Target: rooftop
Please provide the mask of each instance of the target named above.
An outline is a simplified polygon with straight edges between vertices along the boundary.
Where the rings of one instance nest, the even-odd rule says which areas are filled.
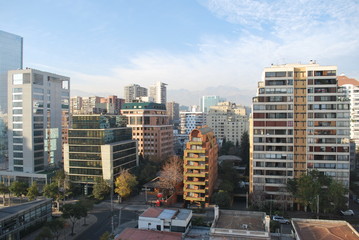
[[[142,217],[157,218],[164,219],[169,219],[186,220],[191,213],[191,210],[185,209],[167,209],[151,207],[152,208],[149,208],[139,216]]]
[[[181,240],[182,238],[182,234],[177,232],[170,232],[156,231],[140,229],[131,228],[127,228],[119,234],[115,239],[116,240],[124,239],[129,240],[154,240],[152,239],[161,240]]]
[[[123,104],[123,105],[121,109],[151,109],[166,110],[166,106],[165,104],[161,104],[152,102],[140,102],[138,103],[127,103]]]
[[[262,212],[237,211],[227,210],[220,210],[219,213],[219,217],[214,227],[216,228],[231,229],[241,230],[258,231],[265,231],[265,226],[264,221],[266,214]]]
[[[40,204],[44,203],[48,201],[51,201],[51,199],[41,199],[37,200],[28,202],[13,206],[1,208],[0,211],[0,220],[7,218],[12,215],[17,214],[21,212],[32,208]]]
[[[311,239],[332,240],[358,240],[359,236],[358,232],[346,221],[323,220],[307,219],[302,219],[292,218],[292,224],[297,235],[298,235],[298,239]]]
[[[359,86],[359,81],[353,78],[349,78],[346,76],[339,76],[337,77],[338,81],[338,85],[341,86],[342,86],[346,84],[350,84],[355,86]]]

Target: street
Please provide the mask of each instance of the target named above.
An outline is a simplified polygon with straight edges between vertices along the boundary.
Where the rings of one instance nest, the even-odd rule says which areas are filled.
[[[112,226],[111,211],[110,204],[102,203],[98,205],[94,205],[94,209],[90,213],[97,217],[97,222],[90,227],[81,234],[77,236],[77,239],[92,239],[96,240],[100,238],[102,234],[106,231],[110,233],[112,232]],[[121,210],[121,224],[138,219],[138,212],[135,210]],[[114,219],[113,223],[115,230],[118,226],[119,222],[119,215],[120,209],[114,209]]]

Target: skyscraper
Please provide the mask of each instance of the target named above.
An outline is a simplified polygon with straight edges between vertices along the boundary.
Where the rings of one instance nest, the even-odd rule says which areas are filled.
[[[263,193],[267,201],[276,201],[283,204],[290,203],[292,199],[286,188],[287,179],[297,178],[311,170],[315,169],[343,183],[348,189],[349,183],[349,139],[350,135],[349,122],[349,102],[342,88],[338,87],[336,76],[337,66],[322,66],[312,62],[308,64],[295,64],[275,65],[264,69],[264,80],[259,82],[257,96],[253,98],[253,112],[250,135],[250,192]]]
[[[22,69],[23,63],[23,38],[19,36],[9,33],[0,30],[0,87],[1,85],[0,92],[0,112],[6,114],[8,105],[8,94],[7,90],[8,82],[7,83],[8,77],[8,71],[11,70]]]
[[[146,97],[148,96],[148,92],[147,88],[141,87],[141,86],[137,84],[133,84],[124,87],[124,93],[125,101],[126,103],[130,103],[137,98],[142,97]]]
[[[167,85],[168,84],[157,81],[154,85],[150,86],[149,91],[149,96],[153,98],[156,103],[165,104],[166,104],[167,100],[167,89],[166,87]]]
[[[196,129],[192,130],[189,136],[189,141],[186,145],[186,148],[184,152],[184,200],[190,203],[198,204],[208,206],[212,195],[217,176],[218,145],[217,146],[216,138],[212,130],[207,125]]]
[[[9,130],[9,170],[17,172],[35,173],[43,170],[49,166],[57,166],[62,160],[62,139],[63,125],[68,127],[69,99],[69,78],[55,74],[31,69],[9,71],[8,78],[8,109],[10,110],[8,114]]]
[[[211,95],[213,96],[202,96],[200,104],[201,110],[204,113],[208,113],[209,110],[211,106],[214,106],[221,102],[227,101],[225,99],[218,96]]]
[[[8,157],[8,146],[7,127],[8,87],[8,71],[11,70],[22,69],[23,63],[23,38],[19,36],[9,33],[0,30],[0,163],[6,162]]]

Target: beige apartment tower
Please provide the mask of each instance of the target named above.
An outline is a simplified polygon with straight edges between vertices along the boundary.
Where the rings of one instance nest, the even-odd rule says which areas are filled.
[[[166,105],[150,102],[141,102],[137,103],[124,103],[121,110],[121,114],[127,117],[128,121],[127,127],[132,127],[132,138],[138,141],[138,153],[151,158],[160,160],[164,160],[173,154],[173,126],[169,124],[169,118],[166,114]]]
[[[298,177],[310,170],[315,169],[338,180],[348,187],[349,183],[349,145],[350,129],[349,120],[350,116],[349,107],[349,99],[345,97],[344,91],[337,83],[337,66],[323,66],[312,62],[308,64],[296,64],[274,65],[264,69],[264,80],[258,83],[257,96],[253,98],[253,108],[250,129],[250,192],[263,192],[267,201],[291,202],[291,197],[286,191],[286,184],[288,179]]]

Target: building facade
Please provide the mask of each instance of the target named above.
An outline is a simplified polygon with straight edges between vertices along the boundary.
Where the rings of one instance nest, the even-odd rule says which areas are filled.
[[[350,136],[349,115],[349,102],[342,88],[337,86],[337,66],[322,66],[312,62],[308,64],[295,64],[275,65],[264,69],[264,80],[259,82],[257,96],[253,98],[253,114],[250,129],[250,191],[264,193],[266,199],[286,203],[291,200],[289,195],[286,191],[286,184],[288,179],[297,178],[308,171],[315,169],[343,183],[346,188],[349,184],[349,140]]]
[[[242,106],[229,102],[222,102],[215,106],[211,106],[206,118],[206,122],[208,127],[212,128],[216,137],[218,141],[222,141],[225,138],[227,142],[228,140],[236,144],[241,142],[241,137],[243,133],[249,130],[249,119],[246,113],[246,109]]]
[[[141,86],[137,84],[133,84],[131,85],[125,86],[124,89],[125,102],[128,103],[130,103],[134,100],[139,97],[146,97],[148,96],[148,92],[147,88],[141,87]]]
[[[73,116],[73,124],[69,132],[68,144],[65,144],[64,170],[68,175],[71,182],[81,185],[82,189],[86,189],[85,193],[87,192],[87,188],[93,186],[99,178],[112,182],[118,176],[121,169],[129,169],[138,165],[137,142],[132,139],[132,129],[124,126],[121,116],[109,115],[79,115]]]
[[[211,95],[213,96],[202,96],[200,102],[200,106],[201,112],[206,113],[208,112],[211,106],[214,106],[221,102],[227,101],[223,98],[222,98],[219,96]]]
[[[121,114],[127,117],[128,121],[127,127],[132,128],[132,138],[138,141],[138,146],[139,154],[145,156],[163,159],[173,154],[173,127],[169,123],[169,119],[166,113],[166,109],[165,105],[151,102],[141,102],[137,103],[125,103],[121,110]]]
[[[149,91],[149,96],[153,98],[156,103],[162,104],[166,104],[167,100],[167,84],[165,83],[160,82],[156,82],[154,85],[150,86]]]
[[[8,158],[8,140],[7,129],[8,95],[8,71],[11,70],[22,69],[23,65],[23,38],[19,36],[9,33],[0,30],[0,87],[0,150],[0,164],[7,162]]]
[[[355,142],[358,147],[359,145],[359,82],[355,79],[349,78],[345,76],[338,76],[338,85],[344,88],[346,95],[350,100],[350,138]]]
[[[8,115],[9,157],[9,170],[19,172],[35,173],[44,170],[48,167],[54,167],[59,165],[62,160],[62,138],[63,126],[68,126],[69,102],[69,83],[70,79],[64,76],[32,69],[19,70],[9,71],[8,78],[8,107],[9,111]]]
[[[212,130],[209,127],[205,126],[204,127],[192,130],[189,136],[189,141],[186,146],[184,153],[184,193],[183,197],[187,204],[195,204],[203,206],[208,206],[212,195],[215,183],[217,179],[217,170],[218,148],[216,138]]]
[[[191,131],[206,124],[206,114],[202,112],[180,112],[180,126],[181,134],[190,134]]]
[[[169,123],[173,125],[176,130],[178,128],[180,123],[179,110],[179,104],[173,101],[171,102],[167,102],[166,104],[167,114],[169,117]]]

